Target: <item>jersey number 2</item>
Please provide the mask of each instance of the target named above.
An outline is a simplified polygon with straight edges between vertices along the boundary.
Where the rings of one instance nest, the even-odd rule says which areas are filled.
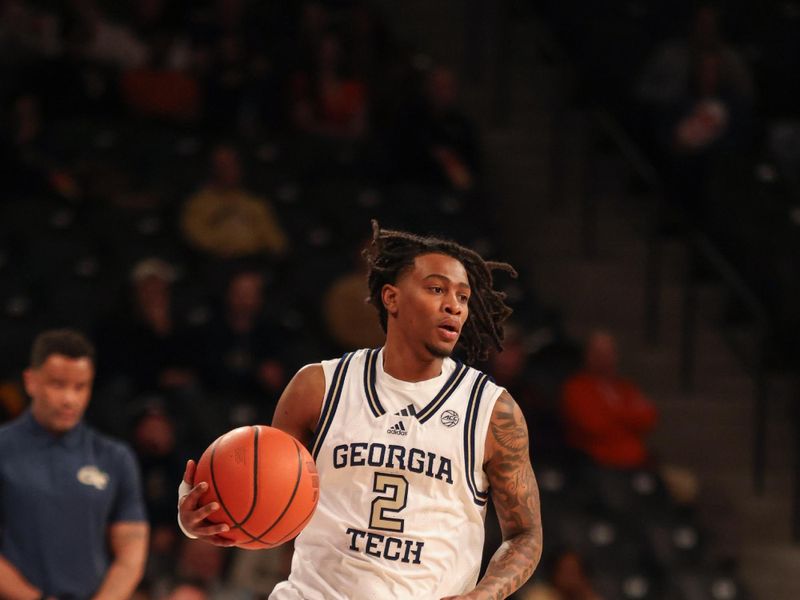
[[[383,495],[373,498],[369,528],[401,533],[404,531],[404,519],[388,517],[386,513],[398,513],[406,507],[408,491],[408,483],[404,476],[377,472],[374,474],[373,491]]]

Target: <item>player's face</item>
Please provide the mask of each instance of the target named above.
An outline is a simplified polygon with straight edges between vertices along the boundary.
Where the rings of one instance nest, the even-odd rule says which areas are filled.
[[[89,358],[71,358],[57,353],[49,356],[40,367],[27,369],[24,373],[25,388],[32,400],[31,407],[33,416],[42,427],[54,433],[65,433],[77,425],[81,419],[89,403],[94,372],[93,364]]]
[[[431,357],[442,358],[447,357],[453,352],[469,313],[468,305],[470,290],[467,273],[462,263],[455,258],[442,254],[426,254],[417,257],[412,268],[398,279],[396,303],[392,312],[401,335],[412,345],[421,346]]]

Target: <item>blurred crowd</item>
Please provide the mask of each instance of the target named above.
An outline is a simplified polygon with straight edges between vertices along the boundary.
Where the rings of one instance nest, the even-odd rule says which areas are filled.
[[[72,326],[87,332],[98,345],[98,376],[88,419],[98,428],[128,441],[139,458],[152,534],[147,572],[137,596],[140,600],[262,597],[288,571],[289,547],[260,552],[230,551],[182,538],[176,527],[176,490],[187,458],[196,458],[215,437],[239,424],[268,423],[280,392],[297,367],[359,347],[380,345],[383,336],[369,305],[360,252],[375,217],[384,226],[452,237],[491,258],[505,258],[482,173],[481,147],[477,129],[462,108],[457,74],[405,44],[371,3],[354,1],[275,3],[228,0],[184,1],[10,0],[0,3],[0,95],[3,117],[0,144],[4,196],[0,210],[0,422],[19,414],[27,404],[18,382],[32,337],[47,326]],[[567,340],[560,330],[557,310],[543,306],[525,281],[498,281],[515,311],[503,351],[481,365],[515,396],[528,419],[534,463],[542,491],[546,556],[537,578],[516,597],[540,600],[589,600],[621,598],[684,598],[681,583],[724,573],[719,558],[702,555],[704,534],[693,513],[693,476],[668,468],[648,451],[646,437],[658,420],[646,393],[621,375],[614,334],[597,331],[589,340]],[[719,106],[687,107],[677,118],[680,139],[696,145]],[[493,551],[501,534],[490,517],[487,548]],[[711,83],[719,60],[703,66]],[[731,108],[723,119],[738,119]]]
[[[800,186],[797,174],[800,158],[800,86],[796,75],[800,66],[797,28],[800,23],[800,3],[793,0],[760,6],[745,1],[635,2],[546,2],[540,9],[580,76],[576,96],[580,105],[606,109],[621,125],[658,174],[666,201],[660,224],[661,233],[672,234],[691,229],[704,233],[741,275],[772,317],[768,363],[778,369],[794,369],[800,356],[796,342],[800,326],[795,308],[800,298],[797,233]],[[747,310],[733,299],[728,308],[728,319],[733,326],[748,319]]]

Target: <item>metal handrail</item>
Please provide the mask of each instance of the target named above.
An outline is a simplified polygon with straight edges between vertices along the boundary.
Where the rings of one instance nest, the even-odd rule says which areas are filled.
[[[763,493],[766,464],[766,430],[768,399],[765,368],[766,345],[769,338],[770,321],[767,309],[735,269],[708,237],[688,226],[689,218],[679,211],[677,216],[686,228],[685,242],[688,256],[696,260],[701,259],[744,307],[752,318],[756,328],[757,348],[755,364],[749,365],[754,384],[754,410],[753,485],[756,493]],[[634,171],[656,195],[656,205],[648,227],[645,285],[645,328],[648,341],[654,343],[659,339],[662,266],[661,241],[658,232],[660,209],[664,199],[663,183],[656,169],[616,119],[606,110],[600,109],[593,112],[594,121],[598,128],[612,142]],[[688,392],[694,388],[694,379],[697,291],[692,272],[688,268],[684,288],[683,317],[681,343],[681,379],[684,387]]]
[[[662,272],[662,247],[660,238],[656,231],[660,206],[663,202],[664,187],[660,174],[616,119],[606,109],[596,109],[593,113],[594,121],[600,131],[612,141],[637,175],[657,197],[648,225],[645,276],[644,299],[645,326],[646,338],[648,342],[655,345],[660,339],[660,316]]]
[[[771,324],[766,308],[715,246],[705,235],[695,232],[687,237],[687,243],[696,258],[702,258],[706,263],[749,312],[754,321],[756,340],[756,355],[753,364],[747,365],[750,369],[754,387],[753,481],[754,489],[758,495],[763,493],[765,485],[767,424],[769,403],[766,370],[766,355]],[[684,368],[684,383],[690,386],[692,382],[689,371],[694,360],[686,358],[687,364]],[[695,331],[686,329],[684,336],[693,336]],[[694,305],[690,304],[687,311],[693,309]],[[800,488],[794,492],[800,494]],[[799,513],[794,519],[800,519]]]
[[[594,118],[596,122],[609,138],[613,141],[639,177],[649,184],[652,189],[663,189],[663,184],[657,170],[645,156],[638,146],[616,119],[606,109],[595,109]]]
[[[699,233],[695,233],[691,240],[720,278],[725,281],[731,291],[735,292],[736,296],[747,308],[759,325],[768,327],[770,321],[767,309],[720,251],[706,235]]]
[[[755,412],[753,462],[753,481],[755,492],[763,492],[766,461],[766,429],[768,398],[766,371],[766,354],[771,325],[767,310],[736,270],[707,237],[696,232],[684,239],[690,257],[703,257],[711,269],[748,311],[753,318],[757,332],[757,356],[752,370]],[[654,345],[659,340],[663,274],[662,245],[658,230],[665,201],[665,187],[657,170],[622,126],[606,109],[594,110],[592,117],[599,131],[605,133],[638,176],[656,197],[648,222],[646,268],[644,296],[646,339]],[[684,302],[682,349],[682,378],[687,388],[693,384],[692,373],[694,358],[694,321],[696,305],[696,286],[691,269],[687,269]],[[584,191],[583,212],[583,239],[584,253],[589,259],[593,256],[597,226],[597,211],[594,201],[587,199]],[[557,40],[544,36],[547,42],[548,55],[579,77],[578,72]],[[793,497],[793,538],[800,543],[800,466],[796,470]],[[798,408],[795,440],[797,465],[800,465],[800,410]],[[553,144],[551,159],[555,168],[562,167],[557,145]],[[561,187],[558,183],[553,191],[553,203],[560,198]],[[678,214],[684,225],[690,222],[685,214]]]

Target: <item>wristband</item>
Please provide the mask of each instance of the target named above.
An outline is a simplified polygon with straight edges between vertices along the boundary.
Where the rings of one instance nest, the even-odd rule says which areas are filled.
[[[181,499],[187,495],[192,489],[192,485],[183,480],[179,486],[178,491],[178,505],[180,505]],[[180,513],[178,512],[177,518],[177,522],[180,529],[184,535],[188,538],[193,539],[197,539],[198,536],[193,535],[188,532],[184,527],[180,519]]]

